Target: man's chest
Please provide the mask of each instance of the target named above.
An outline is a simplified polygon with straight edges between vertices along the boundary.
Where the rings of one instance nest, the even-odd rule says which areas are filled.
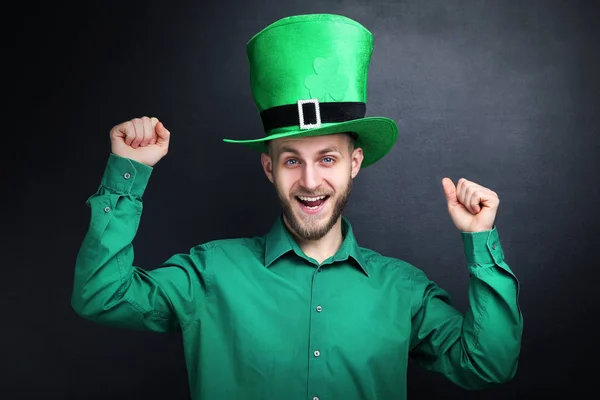
[[[218,276],[213,283],[213,292],[210,299],[212,329],[219,331],[220,336],[227,337],[238,360],[249,363],[269,374],[281,370],[311,368],[315,369],[324,368],[359,369],[367,365],[384,367],[402,360],[402,355],[407,353],[410,333],[410,293],[392,280],[369,277],[350,264],[339,263],[319,269],[309,265],[301,266],[277,265],[254,274],[249,271],[235,271],[226,276]]]

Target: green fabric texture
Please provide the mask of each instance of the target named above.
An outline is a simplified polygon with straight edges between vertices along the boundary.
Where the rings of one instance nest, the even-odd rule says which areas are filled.
[[[343,219],[343,242],[337,253],[320,264],[304,254],[279,217],[263,236],[209,241],[173,256],[151,269],[136,265],[133,242],[140,224],[143,207],[142,197],[151,176],[151,167],[111,154],[99,187],[87,200],[91,213],[91,221],[76,260],[71,306],[81,317],[107,326],[181,334],[192,400],[316,399],[321,400],[403,400],[407,394],[407,370],[409,359],[467,389],[481,389],[511,380],[516,373],[523,327],[523,318],[518,304],[519,282],[506,262],[496,227],[489,231],[461,234],[465,259],[464,274],[469,281],[468,306],[464,315],[453,307],[449,295],[426,276],[424,272],[409,263],[360,246],[347,219]]]
[[[311,14],[287,17],[273,23],[252,37],[246,47],[249,64],[250,86],[258,112],[278,106],[297,104],[298,100],[317,99],[320,103],[341,102],[358,102],[367,103],[368,79],[369,66],[374,46],[374,38],[370,31],[359,23],[347,17],[331,14]],[[266,141],[289,136],[310,136],[344,132],[355,132],[358,136],[356,146],[363,148],[364,159],[361,167],[366,167],[376,162],[389,152],[397,140],[398,128],[394,120],[384,117],[365,117],[354,120],[335,123],[323,123],[320,128],[300,129],[299,124],[270,130],[264,136],[253,139],[222,139],[229,143],[239,143],[260,151],[266,151]]]

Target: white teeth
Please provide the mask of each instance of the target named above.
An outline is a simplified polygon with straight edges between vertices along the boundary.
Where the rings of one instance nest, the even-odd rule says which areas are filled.
[[[320,200],[325,198],[327,196],[312,197],[298,196],[299,199],[303,201],[315,201]]]

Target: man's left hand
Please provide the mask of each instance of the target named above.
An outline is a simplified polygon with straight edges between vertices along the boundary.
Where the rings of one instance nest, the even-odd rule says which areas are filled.
[[[496,214],[499,204],[499,199],[497,193],[487,188],[467,180],[464,178],[459,179],[456,187],[451,179],[443,178],[442,184],[447,201],[449,213],[454,223],[459,230],[463,232],[479,232],[493,229]]]

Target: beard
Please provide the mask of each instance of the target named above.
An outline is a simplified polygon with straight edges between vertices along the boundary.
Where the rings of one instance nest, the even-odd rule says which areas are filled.
[[[282,194],[276,184],[276,180],[274,180],[274,184],[282,209],[285,219],[293,232],[300,238],[304,240],[319,240],[327,234],[336,223],[343,211],[349,198],[352,188],[352,178],[349,178],[346,188],[342,193],[335,198],[331,195],[326,199],[333,202],[332,211],[325,224],[319,224],[324,217],[320,215],[304,215],[302,219],[297,217],[293,210],[292,202],[297,202],[295,194],[288,198]],[[316,195],[316,193],[310,193],[303,190],[302,195],[307,196]]]

